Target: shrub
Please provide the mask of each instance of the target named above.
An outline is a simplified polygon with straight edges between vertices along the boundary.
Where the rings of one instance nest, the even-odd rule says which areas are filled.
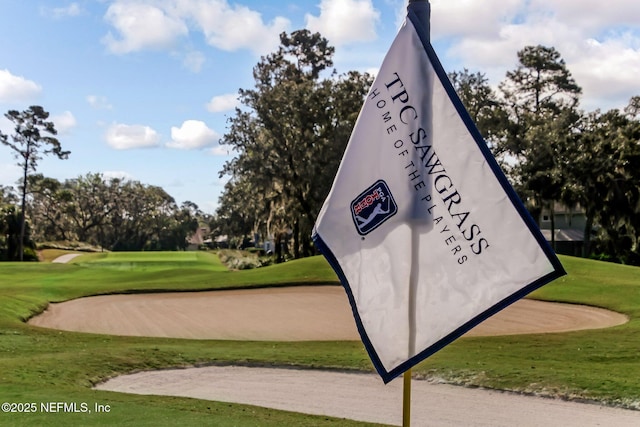
[[[270,265],[274,262],[272,257],[259,257],[258,254],[252,251],[232,250],[219,250],[218,256],[222,263],[228,268],[232,270],[243,270],[257,268]]]
[[[39,259],[36,251],[32,248],[26,247],[28,248],[24,248],[23,255],[23,261],[39,261]]]

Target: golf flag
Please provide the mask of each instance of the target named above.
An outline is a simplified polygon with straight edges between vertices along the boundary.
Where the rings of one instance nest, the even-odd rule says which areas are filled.
[[[337,273],[347,293],[361,338],[377,371],[386,383],[445,346],[484,320],[535,289],[564,274],[564,270],[505,177],[456,94],[428,40],[428,23],[421,23],[415,8],[410,3],[407,17],[385,58],[363,105],[332,187],[316,221],[313,234],[314,242]]]

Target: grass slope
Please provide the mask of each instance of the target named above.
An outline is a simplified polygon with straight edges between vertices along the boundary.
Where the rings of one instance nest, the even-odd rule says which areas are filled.
[[[65,332],[31,327],[22,321],[46,308],[49,301],[60,301],[90,295],[125,292],[171,291],[337,283],[335,275],[322,258],[316,257],[253,270],[230,272],[210,253],[105,253],[82,255],[69,264],[23,263],[1,263],[0,269],[0,401],[15,403],[69,402],[86,403],[91,410],[96,403],[110,406],[110,413],[0,413],[0,425],[212,425],[365,425],[344,420],[308,416],[247,406],[170,397],[135,396],[91,390],[92,385],[112,376],[133,371],[205,364],[238,364],[372,370],[370,362],[361,342],[247,342],[121,337]],[[454,383],[600,401],[637,408],[640,401],[640,268],[562,257],[562,261],[569,274],[533,294],[538,299],[590,304],[623,312],[632,318],[629,323],[610,329],[554,334],[460,339],[423,363],[413,371],[420,375],[442,378]]]

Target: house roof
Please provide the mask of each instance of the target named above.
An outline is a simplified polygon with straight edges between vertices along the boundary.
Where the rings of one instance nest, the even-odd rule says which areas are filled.
[[[584,232],[580,230],[572,229],[555,229],[554,232],[555,241],[577,241],[581,242],[584,241]],[[543,229],[541,231],[544,237],[547,241],[551,241],[551,230]]]

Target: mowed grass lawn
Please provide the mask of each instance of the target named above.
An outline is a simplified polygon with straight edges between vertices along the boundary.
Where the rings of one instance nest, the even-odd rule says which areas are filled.
[[[68,264],[34,263],[0,263],[0,403],[8,401],[15,410],[36,407],[37,411],[29,413],[0,412],[0,425],[111,425],[160,426],[164,425],[277,426],[367,425],[363,423],[277,411],[249,406],[182,398],[132,395],[92,390],[93,385],[115,375],[143,370],[210,364],[246,364],[373,371],[361,342],[250,342],[122,337],[57,331],[29,326],[24,321],[45,308],[48,303],[96,294],[217,289],[338,283],[336,277],[323,258],[317,257],[246,271],[228,272],[214,254],[199,252],[167,253],[105,253],[82,255]],[[560,257],[569,274],[535,292],[532,297],[545,300],[587,304],[623,312],[631,318],[627,324],[607,329],[566,333],[460,339],[413,369],[416,375],[441,378],[452,383],[599,401],[631,408],[640,408],[640,268],[631,267],[567,257]],[[59,403],[75,406],[78,412],[65,412]],[[96,404],[110,411],[95,413]],[[42,405],[61,412],[43,412]]]

